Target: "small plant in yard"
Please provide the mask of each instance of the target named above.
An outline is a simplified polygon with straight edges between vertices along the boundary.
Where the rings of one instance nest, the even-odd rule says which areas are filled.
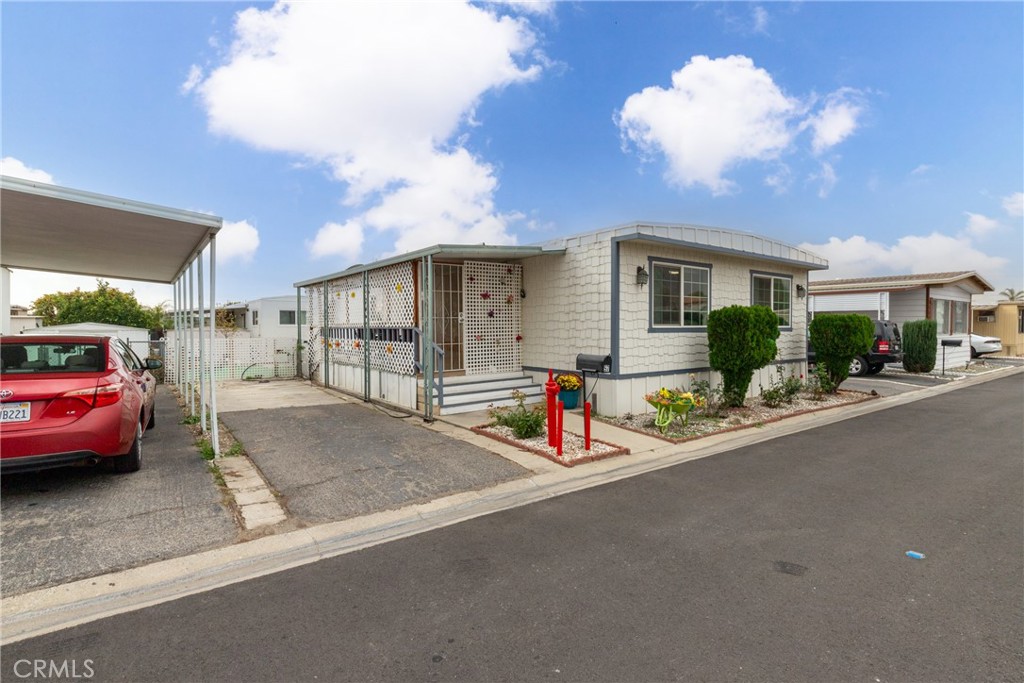
[[[931,372],[936,365],[937,351],[937,323],[933,320],[916,320],[903,323],[903,365],[906,372],[919,373]]]
[[[180,423],[187,425],[194,425],[200,423],[200,416],[197,414],[191,414],[193,415],[188,415],[183,418]]]
[[[196,445],[199,449],[202,459],[209,461],[215,459],[215,452],[212,444],[208,439],[204,438],[198,440]]]
[[[561,373],[554,377],[554,380],[561,390],[570,392],[579,390],[582,386],[582,380],[580,376],[574,373]]]
[[[761,399],[765,406],[775,408],[785,403],[791,404],[803,388],[802,376],[798,377],[792,375],[784,376],[783,366],[777,365],[777,381],[773,379],[768,389],[761,388]]]
[[[834,393],[835,386],[828,372],[822,365],[818,365],[808,381],[808,388],[811,392],[813,400],[819,401],[824,400],[826,394]]]
[[[722,415],[724,407],[723,393],[721,385],[712,388],[710,380],[696,380],[694,375],[690,375],[690,387],[691,393],[701,398],[702,402],[699,411],[701,415],[712,417],[717,417]]]
[[[530,409],[526,409],[525,402],[526,395],[522,392],[516,390],[512,392],[512,397],[517,404],[513,407],[496,407],[489,410],[490,416],[497,425],[509,427],[518,439],[528,439],[538,436],[543,433],[546,417],[544,406],[539,404]]]

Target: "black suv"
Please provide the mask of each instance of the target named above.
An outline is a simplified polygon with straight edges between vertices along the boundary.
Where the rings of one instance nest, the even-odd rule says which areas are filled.
[[[854,376],[872,375],[881,372],[886,363],[901,363],[903,359],[901,340],[899,329],[897,324],[891,321],[883,320],[874,320],[875,332],[873,347],[867,354],[853,358],[850,364],[849,375]],[[808,365],[814,365],[816,355],[808,340]]]

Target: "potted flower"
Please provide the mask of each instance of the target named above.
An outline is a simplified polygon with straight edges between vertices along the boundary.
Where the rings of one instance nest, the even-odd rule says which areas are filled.
[[[702,407],[705,403],[704,399],[699,395],[677,389],[669,389],[662,387],[657,391],[645,396],[645,400],[657,410],[655,422],[662,434],[666,434],[671,423],[681,415],[684,429],[688,422],[688,413],[692,407]]]
[[[574,409],[578,406],[579,392],[582,386],[582,379],[580,375],[571,372],[567,373],[561,373],[555,376],[555,381],[558,385],[560,390],[558,395],[558,399],[563,402],[566,409]]]

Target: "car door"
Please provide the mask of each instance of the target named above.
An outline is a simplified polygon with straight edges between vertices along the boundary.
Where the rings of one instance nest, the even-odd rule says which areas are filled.
[[[154,390],[152,377],[138,358],[120,339],[112,338],[110,344],[112,350],[118,357],[122,366],[121,370],[125,376],[126,388],[125,395],[127,414],[122,418],[129,422],[126,426],[134,437],[135,428],[134,420],[141,418],[143,426],[147,425],[152,405],[151,395]]]

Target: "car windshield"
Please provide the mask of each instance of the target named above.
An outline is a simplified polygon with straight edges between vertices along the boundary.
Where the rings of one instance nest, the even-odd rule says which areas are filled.
[[[70,372],[96,372],[102,370],[104,358],[101,344],[93,343],[31,342],[27,342],[5,343],[0,347],[1,373],[7,374]]]

